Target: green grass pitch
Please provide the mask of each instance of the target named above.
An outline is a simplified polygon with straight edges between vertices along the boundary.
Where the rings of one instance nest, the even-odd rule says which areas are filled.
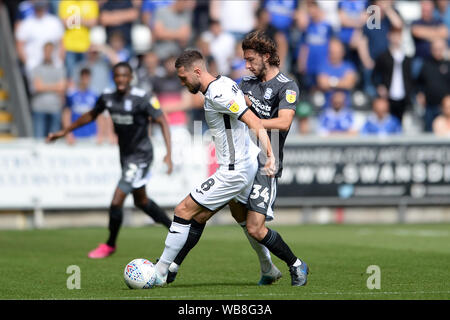
[[[0,299],[101,299],[228,300],[243,299],[247,300],[350,299],[450,299],[450,224],[429,224],[425,225],[318,225],[274,226],[295,253],[309,264],[311,271],[306,287],[291,287],[289,273],[285,263],[274,256],[273,261],[283,273],[283,278],[272,286],[260,287],[256,285],[259,278],[259,263],[239,225],[207,226],[201,240],[188,256],[181,268],[176,281],[167,287],[148,290],[129,290],[123,280],[123,271],[125,264],[135,258],[147,258],[154,262],[162,252],[167,230],[160,226],[152,226],[136,228],[123,228],[119,236],[118,249],[113,256],[100,260],[90,260],[86,253],[107,237],[106,228],[81,228],[50,230],[12,231],[0,231]],[[81,289],[69,290],[66,285],[69,275],[66,271],[69,265],[78,265],[81,271]],[[380,289],[367,289],[367,279],[372,275],[366,272],[369,265],[378,265],[381,272]]]

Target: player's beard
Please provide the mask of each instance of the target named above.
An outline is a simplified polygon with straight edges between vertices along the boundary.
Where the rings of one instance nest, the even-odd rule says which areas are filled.
[[[193,94],[197,94],[199,91],[201,86],[200,82],[197,83],[191,86],[188,86],[188,88],[189,92]]]
[[[264,63],[262,63],[260,68],[258,69],[260,70],[255,70],[254,74],[257,78],[261,80],[265,77],[267,70],[267,69]]]

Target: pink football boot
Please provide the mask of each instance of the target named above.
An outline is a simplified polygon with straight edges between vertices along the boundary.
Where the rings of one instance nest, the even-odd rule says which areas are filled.
[[[107,257],[114,253],[116,249],[116,247],[112,247],[106,244],[100,244],[97,248],[89,252],[88,255],[89,258],[98,259]]]

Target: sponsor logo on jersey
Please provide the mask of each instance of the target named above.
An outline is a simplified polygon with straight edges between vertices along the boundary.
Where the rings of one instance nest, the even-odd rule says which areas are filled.
[[[268,100],[269,99],[271,98],[273,90],[271,88],[267,88],[264,95],[264,99]]]
[[[125,100],[124,103],[124,107],[125,111],[131,111],[132,109],[132,101],[130,100]]]
[[[234,113],[238,112],[239,110],[239,105],[233,100],[228,103],[227,108]]]
[[[152,105],[154,109],[160,109],[160,103],[158,99],[154,96],[152,96],[150,100],[150,104]]]
[[[109,108],[113,107],[112,106],[112,101],[110,100],[109,99],[106,103],[106,107]]]
[[[296,100],[296,95],[297,95],[295,91],[291,90],[286,90],[286,101],[290,103],[294,103]]]

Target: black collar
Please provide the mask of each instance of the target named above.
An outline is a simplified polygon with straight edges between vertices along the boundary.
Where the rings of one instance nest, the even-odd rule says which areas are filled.
[[[218,75],[215,80],[211,81],[206,88],[205,91],[201,92],[205,95],[211,83],[217,80],[222,76],[220,75]]]

